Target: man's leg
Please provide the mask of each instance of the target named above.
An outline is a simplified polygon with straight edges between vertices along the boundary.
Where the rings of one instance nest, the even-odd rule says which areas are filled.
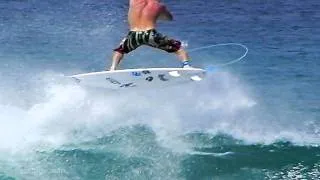
[[[189,64],[189,57],[187,53],[184,49],[179,49],[179,50],[175,52],[178,56],[179,58],[182,62],[183,67],[186,68],[190,68],[191,66]]]
[[[182,62],[187,61],[188,61],[189,58],[187,52],[183,49],[179,49],[179,50],[175,52],[178,56],[179,58]]]
[[[114,52],[112,60],[112,64],[109,70],[112,71],[116,70],[116,69],[118,66],[120,62],[124,56],[125,55],[119,52],[115,51]]]

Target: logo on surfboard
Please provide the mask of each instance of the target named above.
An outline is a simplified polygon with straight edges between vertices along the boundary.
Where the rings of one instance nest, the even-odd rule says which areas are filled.
[[[106,77],[106,80],[110,82],[111,84],[120,85],[119,87],[134,87],[137,86],[133,83],[125,83],[123,84],[118,81],[118,80],[108,77]]]
[[[146,74],[150,74],[152,73],[148,70],[144,70],[140,72],[133,71],[135,72],[131,72],[131,75],[136,77],[141,76],[143,75],[141,74],[148,75]],[[165,74],[158,74],[158,78],[162,81],[167,81],[170,79],[166,78],[165,79]],[[154,80],[154,77],[153,76],[149,76],[145,78],[145,80],[150,82]]]

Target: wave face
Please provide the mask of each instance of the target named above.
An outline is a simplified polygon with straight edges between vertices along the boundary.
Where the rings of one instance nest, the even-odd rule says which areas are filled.
[[[249,53],[245,60],[233,66],[228,66],[209,73],[206,79],[196,84],[189,84],[161,89],[130,89],[122,91],[108,91],[79,87],[62,76],[100,70],[109,65],[112,52],[127,32],[126,19],[128,1],[57,1],[47,2],[33,0],[29,1],[0,1],[0,172],[0,180],[24,179],[28,180],[39,179],[61,180],[66,179],[179,179],[320,179],[320,144],[319,67],[318,55],[320,23],[317,19],[320,5],[318,1],[298,2],[294,1],[264,2],[232,2],[220,1],[210,2],[197,0],[166,2],[175,16],[175,22],[159,23],[159,31],[188,43],[187,50],[216,43],[237,42],[249,46]],[[175,56],[145,47],[141,47],[125,57],[120,68],[153,67],[176,67],[180,65]],[[192,65],[205,68],[211,65],[225,63],[242,55],[243,49],[233,46],[220,46],[191,52]]]

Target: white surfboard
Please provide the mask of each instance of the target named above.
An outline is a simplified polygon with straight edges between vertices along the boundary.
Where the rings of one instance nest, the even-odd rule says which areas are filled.
[[[137,88],[146,88],[167,87],[167,86],[183,84],[189,82],[195,82],[200,81],[204,78],[205,74],[205,70],[198,68],[146,68],[142,69],[129,69],[110,71],[105,71],[80,74],[69,76],[73,79],[80,85],[99,88],[116,89],[123,89],[136,87]]]

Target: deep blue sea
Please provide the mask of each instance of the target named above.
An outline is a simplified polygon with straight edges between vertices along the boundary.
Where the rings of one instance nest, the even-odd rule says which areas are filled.
[[[64,75],[100,71],[110,64],[113,50],[127,33],[128,0],[0,0],[0,180],[135,180],[228,180],[295,179],[316,180],[320,178],[320,0],[271,0],[267,1],[251,0],[242,1],[232,0],[164,0],[174,16],[174,22],[159,22],[158,31],[188,44],[192,66],[203,68],[229,62],[243,55],[245,49],[232,45],[211,47],[190,52],[195,48],[224,43],[240,43],[249,48],[248,55],[236,64],[216,68],[208,74],[207,78],[197,84],[188,84],[160,89],[117,91],[110,91],[80,87],[65,79]],[[124,57],[120,68],[163,67],[179,67],[180,63],[174,55],[146,47],[142,47]]]

